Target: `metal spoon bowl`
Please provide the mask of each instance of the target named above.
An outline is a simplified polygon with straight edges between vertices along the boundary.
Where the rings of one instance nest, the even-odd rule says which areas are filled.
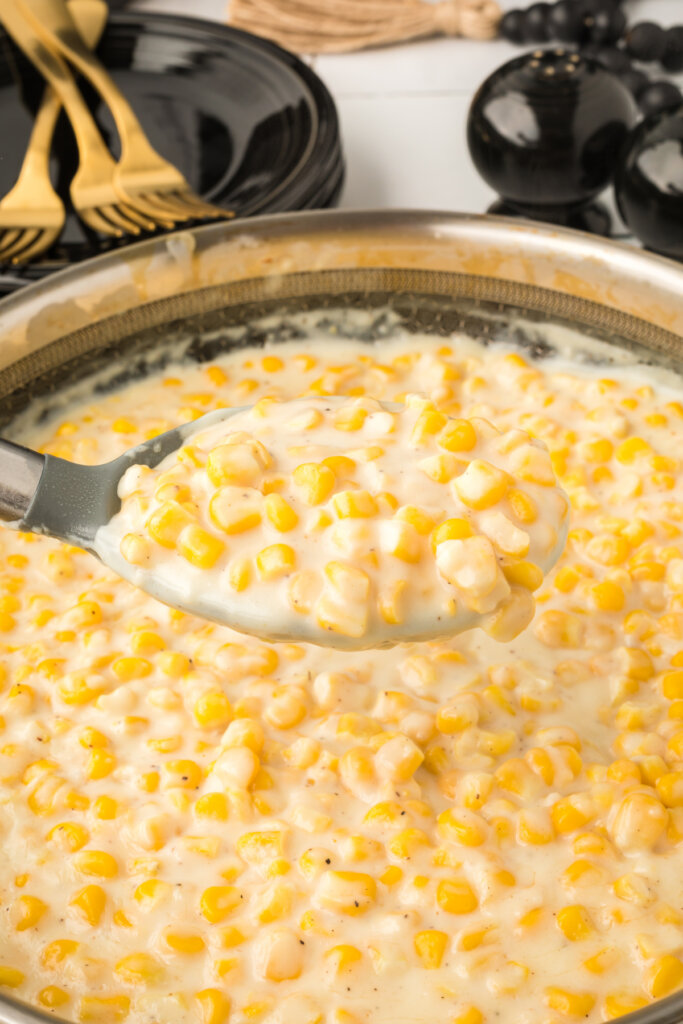
[[[132,448],[110,462],[89,467],[39,453],[6,440],[0,440],[0,519],[13,529],[49,536],[73,544],[92,553],[119,576],[169,606],[270,641],[303,642],[349,650],[385,647],[398,643],[424,641],[458,633],[482,624],[482,615],[461,605],[451,617],[438,614],[428,601],[403,622],[395,624],[379,623],[360,637],[350,637],[324,630],[311,618],[294,614],[287,616],[263,605],[263,599],[245,592],[230,596],[202,577],[202,570],[184,566],[184,573],[132,565],[121,553],[118,535],[106,527],[120,510],[119,484],[126,471],[135,464],[155,468],[193,436],[250,409],[249,405],[216,410]],[[545,561],[544,570],[550,569],[560,555],[567,537],[565,531]],[[402,405],[382,402],[384,409],[398,411]],[[345,401],[342,397],[326,397],[325,402]]]

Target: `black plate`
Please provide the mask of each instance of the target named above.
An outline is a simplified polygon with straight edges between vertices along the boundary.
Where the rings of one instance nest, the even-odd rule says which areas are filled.
[[[215,204],[234,210],[238,216],[329,206],[336,202],[344,176],[336,109],[328,91],[314,73],[295,56],[262,39],[218,23],[169,15],[132,13],[112,13],[97,54],[131,102],[153,146],[180,170],[197,193]],[[42,90],[42,81],[0,28],[0,197],[6,193],[16,180]],[[94,234],[69,210],[61,239],[47,255],[24,269],[2,268],[7,277],[23,282],[124,243]],[[53,149],[53,181],[68,205],[68,184],[77,164],[76,148],[68,121],[61,117]],[[82,79],[80,84],[113,155],[119,154],[118,138],[109,111]]]

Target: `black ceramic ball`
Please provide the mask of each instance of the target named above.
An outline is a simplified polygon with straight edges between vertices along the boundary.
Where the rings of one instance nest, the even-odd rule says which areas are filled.
[[[630,230],[650,249],[675,258],[683,259],[683,104],[673,111],[666,111],[645,119],[633,132],[629,139],[615,176],[615,192],[620,214]]]
[[[481,84],[470,107],[467,130],[468,144],[475,167],[488,184],[503,198],[507,208],[524,215],[560,223],[578,223],[573,215],[602,191],[612,179],[616,155],[638,117],[634,99],[619,78],[594,61],[558,47],[530,52],[503,65]]]

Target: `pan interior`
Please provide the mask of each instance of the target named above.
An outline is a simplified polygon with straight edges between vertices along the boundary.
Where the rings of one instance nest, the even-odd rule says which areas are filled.
[[[177,360],[205,361],[230,348],[252,346],[315,335],[353,338],[370,343],[396,330],[446,337],[457,331],[486,344],[513,343],[539,359],[556,353],[556,345],[549,337],[562,337],[573,358],[593,363],[634,362],[658,365],[678,373],[683,369],[680,338],[641,319],[593,302],[534,286],[457,273],[408,269],[369,268],[296,273],[278,279],[275,297],[272,279],[267,277],[196,290],[138,306],[71,331],[0,370],[0,429],[7,430],[14,419],[40,397],[41,417],[49,414],[67,386],[89,381],[95,392],[115,388]]]

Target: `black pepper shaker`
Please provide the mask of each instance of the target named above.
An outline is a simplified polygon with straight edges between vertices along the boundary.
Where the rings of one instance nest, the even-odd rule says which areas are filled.
[[[593,201],[613,178],[616,156],[637,118],[636,102],[617,76],[594,61],[560,47],[530,52],[503,65],[484,82],[475,95],[469,113],[467,133],[471,156],[480,174],[502,198],[489,211],[526,216],[604,234],[609,232],[610,220],[607,210]]]
[[[683,259],[683,104],[675,110],[661,112],[643,120],[632,133],[620,160],[615,179],[615,192],[620,214],[629,228],[649,249],[674,258]]]

